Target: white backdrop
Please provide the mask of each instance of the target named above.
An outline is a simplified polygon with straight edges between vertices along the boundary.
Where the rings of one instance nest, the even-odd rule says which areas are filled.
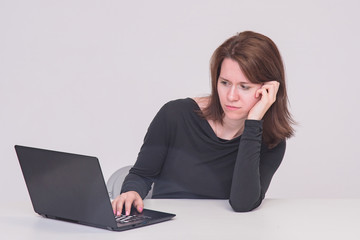
[[[283,162],[275,176],[268,192],[268,197],[360,197],[359,126],[359,98],[360,14],[360,2],[356,0],[314,0],[290,1],[285,0],[259,1],[224,0],[220,1],[174,1],[66,0],[62,1],[48,0],[0,0],[0,182],[2,199],[28,197],[13,146],[19,144],[98,156],[106,179],[121,166],[131,164],[135,161],[148,125],[160,107],[169,100],[208,94],[210,90],[208,65],[211,54],[224,40],[238,32],[249,30],[260,32],[273,39],[281,51],[286,67],[291,112],[299,123],[295,137],[288,141],[288,148]]]

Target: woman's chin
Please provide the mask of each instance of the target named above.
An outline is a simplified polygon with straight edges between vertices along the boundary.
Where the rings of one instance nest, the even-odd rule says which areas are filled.
[[[246,115],[242,114],[228,113],[230,114],[225,114],[224,120],[226,119],[232,121],[242,121],[246,119],[247,117],[247,113]]]

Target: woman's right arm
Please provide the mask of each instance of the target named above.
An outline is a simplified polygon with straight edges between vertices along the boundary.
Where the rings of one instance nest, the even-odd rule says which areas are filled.
[[[135,165],[131,168],[122,185],[121,194],[114,199],[112,203],[114,214],[119,215],[122,211],[124,205],[126,214],[130,213],[131,207],[134,206],[140,213],[142,210],[144,205],[142,199],[144,199],[150,190],[155,177],[160,174],[163,163],[166,157],[169,140],[168,125],[168,117],[169,107],[166,103],[157,114],[151,123],[146,134]]]

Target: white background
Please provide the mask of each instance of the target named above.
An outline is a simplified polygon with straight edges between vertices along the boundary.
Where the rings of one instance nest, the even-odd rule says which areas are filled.
[[[169,100],[181,98],[207,95],[210,91],[208,63],[213,51],[226,39],[238,32],[252,30],[265,34],[274,40],[282,54],[286,67],[288,91],[292,114],[298,123],[296,136],[289,140],[286,155],[269,188],[267,197],[305,198],[326,197],[345,198],[360,197],[359,126],[359,110],[360,2],[356,0],[248,1],[235,0],[209,1],[164,1],[54,0],[0,0],[0,177],[1,199],[29,198],[13,146],[19,144],[96,156],[100,159],[105,179],[120,167],[134,163],[148,125],[160,107]]]

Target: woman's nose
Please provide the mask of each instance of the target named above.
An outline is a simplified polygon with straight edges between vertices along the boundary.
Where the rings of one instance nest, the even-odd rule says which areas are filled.
[[[232,86],[229,90],[228,95],[228,100],[231,101],[235,101],[239,100],[239,95],[236,86]]]

